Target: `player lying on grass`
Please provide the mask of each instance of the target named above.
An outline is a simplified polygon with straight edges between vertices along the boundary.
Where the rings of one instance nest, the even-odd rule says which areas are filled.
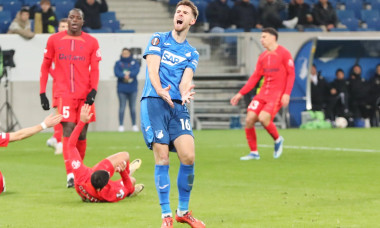
[[[141,159],[136,159],[129,165],[129,154],[126,152],[120,152],[112,155],[101,161],[92,168],[85,166],[76,146],[80,134],[83,128],[92,117],[91,106],[86,104],[81,107],[80,119],[69,139],[68,147],[69,151],[68,158],[73,170],[75,179],[75,189],[84,202],[116,202],[123,199],[128,196],[136,195],[142,191],[144,187],[143,183],[135,185],[136,180],[131,175],[141,166]],[[117,181],[110,180],[115,171],[120,173],[121,179]]]

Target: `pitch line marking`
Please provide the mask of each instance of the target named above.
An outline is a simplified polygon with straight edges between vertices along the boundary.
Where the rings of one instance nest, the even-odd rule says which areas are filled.
[[[338,151],[353,152],[357,152],[374,153],[380,153],[380,150],[370,149],[351,148],[330,147],[324,147],[306,146],[298,146],[284,145],[284,148],[290,149],[303,150],[313,150],[332,151]],[[273,145],[260,144],[259,147],[273,147]]]

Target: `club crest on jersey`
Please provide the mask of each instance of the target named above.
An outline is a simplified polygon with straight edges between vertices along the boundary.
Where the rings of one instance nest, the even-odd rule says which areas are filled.
[[[156,46],[160,43],[160,39],[157,37],[156,37],[151,40],[151,44],[154,46]]]
[[[78,160],[74,161],[76,160],[72,161],[72,163],[71,164],[73,169],[77,169],[81,166],[81,162]]]
[[[159,139],[163,138],[164,136],[163,131],[162,130],[159,130],[155,131],[156,138]]]
[[[294,65],[293,60],[291,59],[289,59],[288,64],[288,66],[293,67]]]
[[[101,53],[99,48],[96,52],[96,55],[99,59],[101,57]]]
[[[168,51],[164,51],[164,53],[163,53],[161,62],[165,63],[171,66],[173,66],[186,60],[186,58],[176,55]]]

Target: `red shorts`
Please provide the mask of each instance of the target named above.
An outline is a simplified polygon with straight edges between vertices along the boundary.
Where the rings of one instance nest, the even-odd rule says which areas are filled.
[[[56,106],[57,108],[58,113],[62,114],[63,118],[61,122],[69,122],[78,123],[80,119],[80,118],[81,107],[84,105],[85,101],[84,99],[80,99],[62,98],[54,98],[53,103],[53,107]],[[94,104],[90,107],[92,108],[91,112],[94,113],[92,117],[88,123],[93,122],[95,122],[96,118],[95,106]]]
[[[274,100],[268,101],[258,98],[254,97],[247,109],[247,111],[252,111],[259,115],[261,111],[264,111],[269,113],[270,115],[271,113],[271,120],[273,120],[277,113],[281,108],[282,107],[281,102],[278,98],[278,100]]]
[[[105,170],[109,172],[110,173],[110,177],[112,177],[114,173],[114,168],[110,160],[106,159],[104,159],[101,161],[92,168],[93,173],[94,172],[98,170]]]

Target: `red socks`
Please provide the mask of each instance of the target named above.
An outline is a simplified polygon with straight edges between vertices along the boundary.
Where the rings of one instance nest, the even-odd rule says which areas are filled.
[[[279,138],[279,134],[275,125],[275,124],[271,121],[267,127],[265,127],[265,128],[270,135],[271,135],[274,140],[278,139]]]
[[[247,141],[251,151],[257,151],[257,139],[255,129],[254,127],[250,128],[245,128],[246,136]]]
[[[53,137],[56,138],[57,142],[58,143],[62,142],[63,130],[63,128],[61,124],[60,123],[54,126],[54,132]]]

